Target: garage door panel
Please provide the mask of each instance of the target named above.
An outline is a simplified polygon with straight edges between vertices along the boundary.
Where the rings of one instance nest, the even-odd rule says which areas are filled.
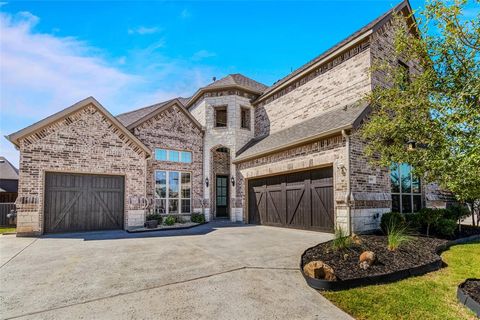
[[[249,222],[253,223],[295,228],[326,231],[333,232],[333,219],[334,208],[333,195],[333,168],[320,169],[312,171],[307,171],[253,180],[249,181]],[[260,199],[264,199],[265,203],[253,201],[253,194],[256,200]]]
[[[119,229],[123,228],[124,195],[124,179],[120,176],[109,176],[78,174],[60,173],[47,173],[45,181],[45,232],[58,232],[81,231],[113,229]]]

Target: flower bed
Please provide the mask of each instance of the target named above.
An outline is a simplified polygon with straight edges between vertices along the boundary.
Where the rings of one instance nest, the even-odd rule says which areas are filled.
[[[468,279],[458,286],[457,293],[457,297],[460,302],[476,313],[477,317],[480,317],[480,279]]]

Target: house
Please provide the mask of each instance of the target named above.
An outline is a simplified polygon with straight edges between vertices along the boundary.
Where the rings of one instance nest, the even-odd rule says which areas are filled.
[[[404,14],[409,25],[414,25],[409,2],[405,1],[271,86],[267,86],[240,74],[231,74],[199,89],[189,98],[180,97],[126,113],[114,117],[92,96],[7,137],[20,151],[20,182],[17,230],[19,235],[85,230],[129,228],[143,224],[146,212],[187,215],[196,212],[204,214],[207,220],[226,219],[248,223],[331,232],[337,227],[356,232],[377,229],[382,214],[395,208],[404,212],[413,212],[426,204],[425,193],[420,183],[412,177],[408,165],[391,169],[371,166],[363,151],[365,145],[356,132],[370,110],[363,98],[376,86],[384,84],[384,75],[378,71],[371,72],[371,66],[377,62],[399,63],[417,73],[418,67],[410,61],[398,61],[393,54],[392,12]],[[398,177],[398,184],[390,184]]]
[[[0,156],[0,203],[12,203],[16,201],[18,190],[18,182],[19,178],[18,169],[13,166],[4,156]]]

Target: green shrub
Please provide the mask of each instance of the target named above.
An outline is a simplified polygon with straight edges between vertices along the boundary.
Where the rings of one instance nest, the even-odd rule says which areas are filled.
[[[350,247],[352,244],[352,238],[341,228],[335,228],[335,237],[332,243],[332,248],[335,250],[345,249]]]
[[[381,225],[380,223],[381,228],[384,233],[388,233],[388,229],[391,227],[401,227],[405,226],[406,220],[405,222],[405,217],[401,213],[395,212],[387,212],[389,213],[384,213],[381,218]]]
[[[166,217],[164,221],[164,224],[168,226],[171,226],[175,224],[176,220],[175,216],[170,215]]]
[[[160,225],[162,223],[162,219],[163,219],[161,215],[159,214],[148,214],[146,217],[146,221],[153,220],[157,220]]]
[[[457,223],[455,220],[451,219],[444,218],[440,218],[434,225],[435,233],[441,236],[448,237],[454,235],[456,227],[457,227]]]
[[[198,223],[204,223],[205,221],[205,216],[203,214],[199,213],[192,213],[191,218],[191,222]]]
[[[416,231],[420,231],[422,227],[422,218],[420,214],[418,213],[409,213],[411,214],[406,214],[404,215],[406,223],[406,227],[407,226],[409,230]]]
[[[462,220],[466,218],[470,215],[470,212],[467,207],[466,207],[462,205],[454,205],[447,208],[445,213],[444,218],[449,219],[460,222],[460,220]]]
[[[387,246],[388,250],[393,251],[397,250],[399,247],[406,243],[407,243],[413,239],[408,233],[407,229],[405,225],[395,225],[393,224],[387,227]]]
[[[426,235],[429,236],[430,231],[430,227],[433,225],[440,219],[445,215],[446,210],[442,209],[422,208],[419,213],[421,217],[422,222],[426,225]]]

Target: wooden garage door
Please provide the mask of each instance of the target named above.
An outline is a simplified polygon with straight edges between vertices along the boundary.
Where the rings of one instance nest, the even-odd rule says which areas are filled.
[[[119,176],[93,175],[62,173],[47,173],[45,180],[45,190],[44,221],[45,232],[49,233],[79,231],[103,230],[110,229],[122,229],[124,216],[124,178]]]
[[[334,227],[333,171],[332,167],[321,169],[276,176],[252,180],[248,182],[249,188],[249,223],[320,231],[333,232]]]

